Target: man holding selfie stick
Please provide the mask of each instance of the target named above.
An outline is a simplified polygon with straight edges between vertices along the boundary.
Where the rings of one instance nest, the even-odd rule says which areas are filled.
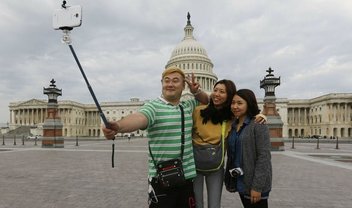
[[[196,175],[192,145],[192,112],[199,103],[207,104],[209,101],[208,95],[199,89],[199,84],[195,82],[194,76],[186,79],[185,75],[181,69],[176,67],[167,68],[162,74],[162,95],[158,98],[143,105],[139,111],[124,118],[118,121],[108,122],[105,117],[75,53],[71,44],[70,31],[75,27],[81,26],[81,6],[66,6],[66,1],[63,1],[62,8],[54,12],[53,19],[53,25],[54,29],[64,31],[63,42],[69,45],[71,51],[79,67],[104,123],[103,132],[106,138],[114,140],[117,133],[125,133],[132,132],[139,129],[147,129],[148,133],[149,159],[148,178],[149,208],[191,208],[195,207],[193,188],[193,179]],[[196,99],[191,99],[184,101],[180,101],[182,92],[185,88],[186,82]],[[114,145],[113,143],[112,162],[112,167],[114,167]]]
[[[149,102],[142,106],[138,112],[129,115],[118,121],[109,122],[110,128],[102,128],[104,134],[107,139],[113,139],[117,133],[123,133],[132,132],[139,129],[147,129],[148,133],[149,155],[148,162],[149,160],[148,169],[150,186],[149,187],[149,208],[191,208],[195,207],[193,188],[193,179],[196,175],[195,164],[194,164],[191,133],[192,129],[192,115],[194,108],[200,103],[207,104],[209,100],[208,95],[199,89],[199,84],[195,82],[193,74],[191,79],[187,78],[181,69],[174,66],[166,69],[162,74],[161,80],[162,88],[162,95],[158,98]],[[161,162],[171,160],[176,158],[181,158],[182,166],[185,182],[175,187],[165,187],[159,171],[159,166]],[[191,92],[196,98],[184,101],[180,101],[186,82]],[[184,123],[184,133],[182,136],[182,123]],[[184,145],[181,144],[182,137],[184,137]],[[172,168],[168,167],[165,169],[171,170]]]

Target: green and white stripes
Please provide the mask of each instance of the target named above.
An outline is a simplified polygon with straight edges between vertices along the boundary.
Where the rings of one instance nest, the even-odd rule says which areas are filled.
[[[175,106],[167,103],[164,100],[156,99],[145,104],[139,111],[148,118],[148,126],[147,128],[149,143],[153,156],[156,162],[163,161],[176,158],[180,158],[181,150],[181,112],[179,106]],[[198,103],[196,100],[193,99],[181,102],[184,109],[185,123],[185,143],[183,159],[183,166],[186,179],[195,178],[196,173],[193,155],[191,132],[192,130],[192,113]],[[149,154],[149,176],[153,178],[156,174],[156,170]]]

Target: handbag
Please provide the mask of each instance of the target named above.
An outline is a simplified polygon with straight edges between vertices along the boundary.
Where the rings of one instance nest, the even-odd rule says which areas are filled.
[[[222,121],[222,128],[221,139],[220,144],[216,145],[208,143],[209,144],[203,145],[194,145],[193,148],[195,163],[196,168],[198,171],[207,172],[219,170],[223,165],[224,161],[225,150],[224,145],[224,139],[226,128],[226,121]],[[204,141],[201,137],[200,138]]]
[[[232,166],[229,164],[232,164],[229,158],[228,159],[226,165],[224,177],[224,182],[226,190],[230,192],[235,192],[237,191],[236,187],[237,183],[237,177],[232,177],[229,171],[229,170],[233,168],[229,166]]]
[[[184,174],[182,163],[183,156],[184,150],[184,144],[185,140],[184,135],[184,113],[183,108],[180,104],[179,106],[181,111],[181,118],[182,122],[181,127],[181,157],[179,158],[163,161],[156,163],[152,154],[152,152],[149,144],[149,151],[157,173],[157,180],[161,187],[161,188],[165,189],[169,189],[181,186],[185,184],[186,180]]]
[[[164,162],[159,162],[157,165],[158,181],[164,189],[165,188],[172,188],[184,185],[185,181],[185,179],[182,165],[182,161],[179,159],[171,159],[173,160],[162,161]]]

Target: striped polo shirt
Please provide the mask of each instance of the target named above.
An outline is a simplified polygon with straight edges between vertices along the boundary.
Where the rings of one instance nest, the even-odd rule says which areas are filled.
[[[154,159],[156,163],[181,157],[181,114],[180,107],[172,105],[160,97],[145,104],[140,108],[139,112],[143,114],[147,117],[148,121],[147,131],[148,135],[148,140]],[[193,153],[191,131],[192,133],[192,115],[193,111],[199,102],[194,99],[184,101],[180,102],[184,110],[185,124],[185,142],[183,158],[183,167],[186,180],[196,177],[196,173]],[[149,177],[156,177],[156,171],[151,157],[149,152],[148,163]]]

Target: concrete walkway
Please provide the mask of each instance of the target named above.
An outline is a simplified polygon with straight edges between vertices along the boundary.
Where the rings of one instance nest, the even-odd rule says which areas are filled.
[[[33,141],[26,141],[24,146],[19,140],[15,146],[11,141],[5,141],[6,145],[0,145],[0,208],[113,208],[132,208],[147,207],[147,144],[146,139],[133,139],[129,142],[125,140],[116,141],[115,168],[111,168],[111,141],[100,140],[90,141],[79,141],[79,147],[74,140],[65,141],[65,149],[42,149],[40,141],[36,147]],[[334,144],[320,144],[320,149],[316,149],[316,145],[307,143],[295,144],[295,149],[291,149],[291,145],[286,143],[286,152],[272,152],[273,176],[273,188],[269,201],[269,207],[280,208],[347,208],[352,206],[352,144],[341,144],[337,150]],[[238,195],[223,190],[222,207],[226,208],[233,207],[242,208]]]

